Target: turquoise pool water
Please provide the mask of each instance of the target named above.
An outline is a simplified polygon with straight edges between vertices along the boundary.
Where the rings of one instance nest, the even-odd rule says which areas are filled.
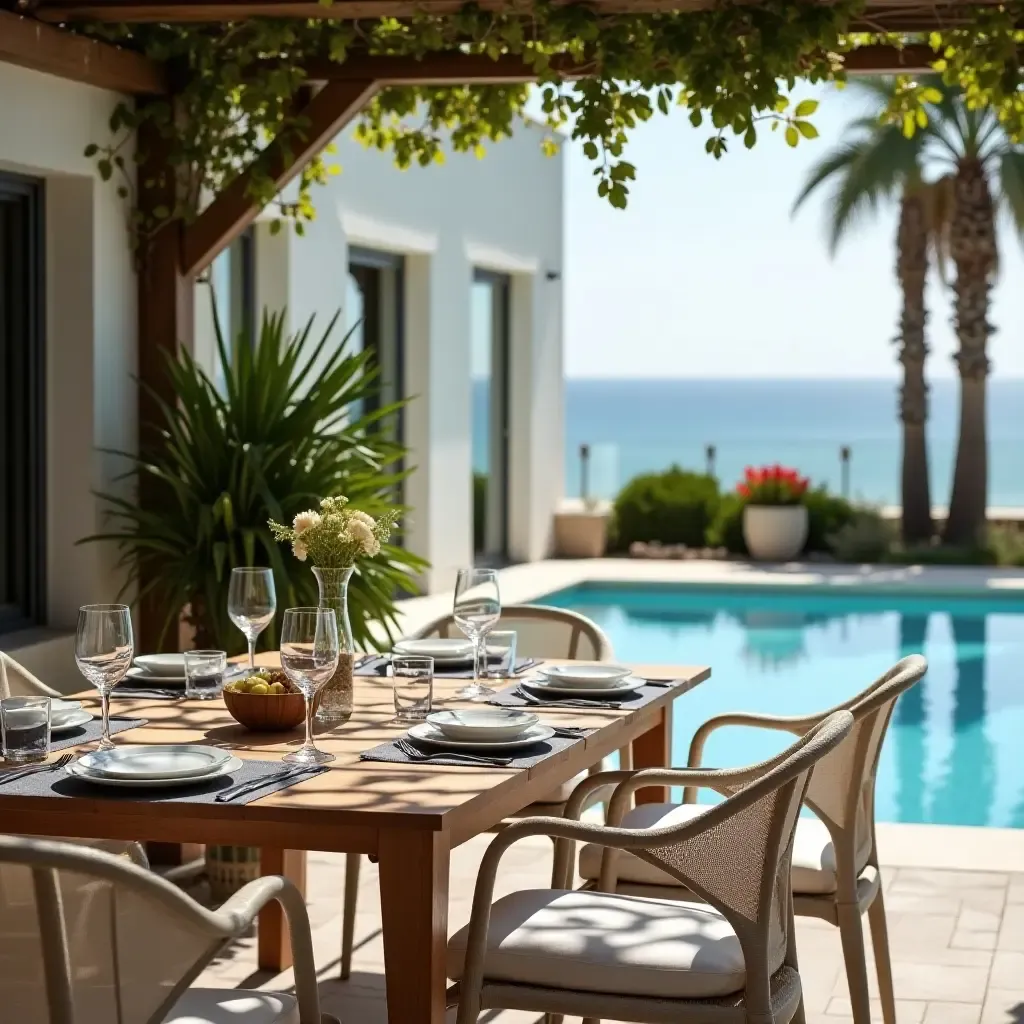
[[[923,683],[900,698],[882,755],[878,779],[877,812],[880,821],[1024,827],[1024,600],[825,591],[808,588],[683,588],[672,586],[586,584],[549,595],[538,602],[576,610],[597,621],[610,637],[621,661],[712,665],[713,677],[675,703],[673,761],[684,765],[692,730],[710,715],[737,709],[790,715],[824,709],[859,691],[904,654],[923,651],[931,666]],[[778,735],[736,728],[723,730],[707,744],[705,762],[732,766],[756,761],[785,745]]]

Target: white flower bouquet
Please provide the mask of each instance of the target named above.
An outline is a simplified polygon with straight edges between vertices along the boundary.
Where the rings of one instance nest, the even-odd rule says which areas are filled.
[[[373,557],[380,552],[382,543],[387,541],[395,525],[397,513],[392,511],[376,519],[364,512],[348,507],[348,499],[342,496],[322,498],[319,511],[309,510],[296,515],[290,528],[269,520],[269,526],[276,540],[291,543],[294,556],[301,561],[311,560],[314,566],[330,569],[351,567],[362,557]]]

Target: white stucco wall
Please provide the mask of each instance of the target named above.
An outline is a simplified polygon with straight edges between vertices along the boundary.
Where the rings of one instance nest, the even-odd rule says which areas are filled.
[[[443,165],[399,171],[388,155],[366,150],[347,135],[339,141],[340,175],[314,194],[319,216],[304,235],[260,233],[257,251],[258,300],[276,308],[287,302],[293,327],[315,313],[323,321],[344,304],[349,245],[401,254],[405,257],[404,394],[415,397],[406,415],[406,440],[412,450],[410,463],[418,468],[407,485],[406,500],[415,509],[407,522],[409,547],[430,560],[433,568],[424,582],[428,591],[452,587],[456,569],[472,562],[470,319],[471,287],[474,267],[512,275],[510,380],[509,553],[516,560],[534,560],[549,553],[552,516],[563,489],[562,316],[562,156],[546,157],[541,150],[542,128],[524,123],[513,138],[489,147],[485,159],[451,153]]]
[[[119,99],[115,94],[0,63],[0,137],[0,168],[44,180],[46,197],[47,551],[48,632],[73,629],[80,603],[112,600],[120,587],[111,546],[76,546],[77,540],[101,528],[100,505],[91,492],[116,488],[117,461],[98,452],[100,448],[132,450],[136,436],[136,396],[132,379],[136,367],[135,279],[123,205],[112,185],[98,181],[92,161],[82,156],[86,145],[109,138],[108,118]],[[56,683],[76,675],[67,640],[54,645],[42,642],[21,657]],[[19,640],[9,637],[3,641],[12,649]],[[46,639],[46,630],[30,639]]]

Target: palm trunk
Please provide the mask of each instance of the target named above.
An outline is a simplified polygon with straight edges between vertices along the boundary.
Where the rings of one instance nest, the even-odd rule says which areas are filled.
[[[986,344],[993,327],[987,322],[991,283],[997,260],[993,203],[983,167],[977,159],[968,158],[961,161],[955,180],[955,209],[950,231],[950,249],[957,273],[955,289],[955,324],[959,346],[955,359],[961,382],[959,435],[950,506],[944,537],[946,543],[966,546],[980,542],[986,522],[988,477],[987,454],[986,380],[989,369]]]
[[[925,429],[927,414],[927,388],[924,369],[928,350],[925,339],[926,310],[925,292],[928,264],[928,228],[925,198],[920,191],[909,190],[904,193],[897,237],[897,275],[901,285],[903,302],[898,342],[900,347],[899,359],[904,373],[900,396],[900,415],[903,429],[902,440],[901,499],[902,503],[902,536],[905,544],[927,542],[933,534],[927,444]]]

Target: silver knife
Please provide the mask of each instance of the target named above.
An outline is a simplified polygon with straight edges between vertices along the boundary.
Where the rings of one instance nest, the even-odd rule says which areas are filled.
[[[226,802],[255,790],[280,783],[310,772],[319,773],[323,768],[318,765],[301,765],[248,782],[231,787],[215,795],[215,802]]]

